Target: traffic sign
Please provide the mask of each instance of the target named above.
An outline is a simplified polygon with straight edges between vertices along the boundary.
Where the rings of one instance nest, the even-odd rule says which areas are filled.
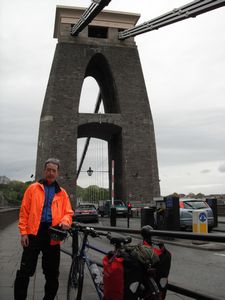
[[[199,219],[201,222],[205,222],[207,219],[206,213],[204,212],[203,212],[199,214]]]

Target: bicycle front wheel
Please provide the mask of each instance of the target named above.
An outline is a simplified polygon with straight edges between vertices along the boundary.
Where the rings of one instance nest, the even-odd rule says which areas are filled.
[[[84,277],[84,262],[82,258],[78,257],[74,257],[74,258],[71,265],[68,281],[67,290],[67,300],[81,300],[82,296],[83,283]]]

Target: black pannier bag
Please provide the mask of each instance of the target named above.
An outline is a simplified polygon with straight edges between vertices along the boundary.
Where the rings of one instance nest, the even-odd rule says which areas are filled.
[[[154,252],[158,255],[159,259],[159,260],[153,267],[155,270],[155,274],[154,278],[162,294],[162,299],[166,298],[168,280],[171,264],[171,253],[168,251],[163,243],[159,243],[158,245],[151,245],[145,241],[144,240],[144,245],[145,245],[152,248]]]
[[[171,264],[171,254],[166,248],[164,244],[165,243],[159,242],[158,243],[154,242],[152,244],[152,239],[151,232],[153,228],[149,225],[144,225],[141,230],[141,234],[143,238],[143,244],[153,249],[154,253],[158,254],[159,260],[154,266],[155,270],[155,274],[154,278],[162,294],[162,299],[165,299],[167,291],[168,278],[170,270]]]

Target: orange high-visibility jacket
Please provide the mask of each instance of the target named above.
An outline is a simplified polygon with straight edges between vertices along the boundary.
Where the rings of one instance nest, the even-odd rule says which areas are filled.
[[[28,234],[37,235],[41,219],[43,207],[44,206],[45,196],[44,185],[38,182],[37,182],[30,185],[25,192],[22,202],[20,210],[19,221],[19,225],[18,225],[21,235]],[[71,207],[70,201],[68,196],[65,190],[60,187],[58,191],[54,195],[51,207],[52,217],[52,226],[55,226],[61,223],[68,224],[66,225],[71,225],[72,221],[72,217],[74,213]]]

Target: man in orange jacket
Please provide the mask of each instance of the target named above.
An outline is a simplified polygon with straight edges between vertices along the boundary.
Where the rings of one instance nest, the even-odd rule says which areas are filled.
[[[73,213],[68,195],[64,189],[58,185],[56,179],[58,175],[59,167],[59,159],[51,158],[45,162],[44,171],[44,178],[39,181],[32,184],[26,190],[22,201],[19,218],[19,228],[21,236],[21,244],[23,247],[23,251],[20,268],[21,269],[17,271],[14,288],[14,292],[15,300],[22,300],[26,299],[29,282],[29,278],[35,273],[39,253],[42,252],[42,266],[46,281],[45,286],[45,293],[44,300],[52,300],[55,298],[58,288],[59,282],[58,284],[60,256],[60,246],[58,242],[53,243],[50,241],[50,237],[48,231],[49,226],[53,226],[60,225],[64,229],[69,229],[71,225]]]

